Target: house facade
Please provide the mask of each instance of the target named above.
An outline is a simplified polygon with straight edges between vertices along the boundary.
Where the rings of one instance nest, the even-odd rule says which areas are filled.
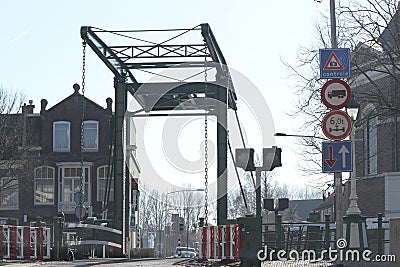
[[[50,108],[46,99],[41,100],[39,113],[34,113],[34,106],[32,102],[22,107],[22,113],[0,115],[2,121],[8,118],[8,131],[13,130],[7,136],[10,140],[1,144],[0,155],[2,164],[0,168],[1,195],[0,206],[0,224],[31,225],[39,220],[45,224],[52,225],[55,216],[63,214],[66,222],[79,222],[74,210],[79,202],[76,192],[83,191],[83,204],[86,208],[87,216],[93,217],[111,222],[113,217],[114,185],[112,170],[113,155],[112,150],[113,115],[111,98],[107,98],[103,107],[85,97],[79,93],[79,86],[74,86],[74,93]],[[129,131],[127,141],[127,159],[130,165],[126,175],[125,195],[127,196],[126,209],[127,233],[129,233],[134,247],[136,234],[138,185],[139,169],[136,158],[135,131],[133,122],[127,122]],[[83,141],[81,146],[81,137]]]

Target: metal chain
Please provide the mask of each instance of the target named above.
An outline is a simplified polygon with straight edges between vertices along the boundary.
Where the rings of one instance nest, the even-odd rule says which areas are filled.
[[[81,163],[80,161],[81,169],[81,173],[79,189],[80,195],[81,193],[79,200],[79,206],[82,206],[84,198],[84,165],[83,167],[84,158],[83,154],[84,150],[84,120],[86,108],[85,93],[85,74],[86,68],[85,70],[86,64],[86,42],[85,40],[82,44],[83,49],[82,66],[82,103],[81,124],[80,143]]]
[[[204,139],[205,165],[204,169],[205,175],[205,216],[204,220],[206,227],[208,224],[208,113],[208,103],[207,76],[207,55],[205,55],[204,79],[205,85],[204,92],[205,90],[205,112],[204,131],[204,135],[205,141]]]

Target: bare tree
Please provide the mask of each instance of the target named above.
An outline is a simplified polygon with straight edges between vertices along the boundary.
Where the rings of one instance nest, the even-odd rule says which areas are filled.
[[[165,192],[161,192],[154,189],[141,188],[139,213],[140,211],[140,225],[142,234],[141,239],[146,238],[148,232],[156,232],[155,248],[159,255],[163,255],[167,251],[165,247],[166,242],[165,239],[167,235],[169,241],[177,242],[178,238],[182,238],[182,244],[193,244],[195,237],[195,233],[198,228],[198,221],[204,210],[204,202],[202,192],[195,192],[185,187],[182,189],[171,190],[172,194]],[[179,219],[177,222],[172,220],[173,213],[177,215]],[[179,223],[183,224],[183,231],[180,231]]]
[[[398,13],[397,0],[373,0],[345,1],[336,2],[336,10],[338,25],[338,46],[352,49],[351,55],[352,77],[349,81],[356,99],[364,107],[368,104],[372,104],[375,108],[373,113],[361,114],[357,121],[357,128],[365,128],[371,116],[377,116],[389,118],[399,113],[399,96],[397,90],[393,90],[393,85],[382,85],[376,76],[389,77],[392,83],[398,84],[400,77],[399,73],[400,39],[398,33],[400,29],[400,17]],[[319,79],[319,48],[326,48],[330,46],[329,18],[323,14],[320,21],[316,23],[315,28],[316,39],[314,46],[302,47],[294,64],[283,61],[289,71],[289,75],[296,89],[297,101],[294,109],[290,115],[301,118],[304,122],[298,133],[322,138],[321,122],[323,117],[327,112],[327,108],[321,104],[320,90],[325,80]],[[308,174],[321,173],[321,140],[314,138],[299,138],[299,143],[304,149],[301,153],[304,157],[300,167]],[[361,91],[360,86],[365,86],[365,80],[369,85]],[[325,181],[321,180],[320,187],[325,186]],[[363,84],[359,83],[362,78]]]
[[[1,206],[16,206],[18,199],[18,193],[19,179],[16,177],[32,177],[32,161],[29,160],[29,147],[27,146],[31,140],[28,135],[30,133],[28,129],[29,123],[24,115],[18,113],[21,108],[25,97],[20,93],[7,90],[0,86],[0,173],[0,190]]]
[[[273,172],[262,172],[261,177],[261,184],[262,198],[266,199],[269,198],[286,198],[299,200],[300,199],[309,199],[318,198],[321,194],[319,189],[296,186],[289,185],[284,183],[280,183],[276,180]],[[232,219],[245,216],[247,214],[255,214],[256,210],[256,203],[254,183],[250,173],[246,172],[243,176],[242,181],[243,190],[248,207],[247,210],[245,206],[242,193],[238,186],[228,194],[228,217]]]

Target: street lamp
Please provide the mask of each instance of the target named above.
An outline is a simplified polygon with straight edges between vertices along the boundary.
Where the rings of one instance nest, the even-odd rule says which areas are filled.
[[[366,232],[366,222],[365,218],[361,216],[361,212],[357,204],[356,178],[355,141],[355,124],[360,106],[355,100],[353,95],[345,108],[348,114],[351,118],[353,122],[353,127],[351,132],[350,139],[352,142],[353,170],[351,173],[351,190],[349,198],[350,202],[348,209],[344,218],[344,223],[346,236],[345,237],[349,244],[347,248],[352,248],[362,250],[368,247],[367,237]]]
[[[353,95],[352,95],[349,102],[348,103],[345,108],[347,113],[352,119],[354,123],[357,118],[357,117],[360,106],[356,100],[355,99]]]
[[[277,132],[279,133],[275,133],[274,136],[281,137],[294,137],[309,138],[313,138],[322,140],[327,141],[329,141],[329,139],[322,137],[309,135],[305,135],[289,134],[283,133]]]
[[[353,96],[351,96],[351,98],[349,102],[346,107],[346,111],[351,118],[353,122],[353,125],[350,137],[350,139],[352,142],[353,164],[353,170],[351,173],[351,191],[349,199],[350,201],[349,207],[346,213],[347,215],[352,214],[361,214],[361,212],[357,204],[357,198],[358,200],[356,189],[356,165],[355,154],[356,156],[355,149],[355,124],[360,106],[359,105],[355,100]]]
[[[202,188],[199,188],[195,189],[185,189],[168,192],[166,195],[166,199],[169,194],[170,194],[182,192],[201,192],[206,191]]]

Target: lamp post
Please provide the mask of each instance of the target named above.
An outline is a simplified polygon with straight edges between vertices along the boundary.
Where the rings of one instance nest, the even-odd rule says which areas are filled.
[[[345,237],[348,242],[348,248],[353,249],[357,249],[361,251],[368,247],[367,237],[366,232],[366,222],[365,218],[361,216],[361,212],[358,206],[357,202],[356,179],[355,140],[355,124],[357,117],[359,109],[359,105],[352,96],[351,100],[349,102],[346,107],[346,110],[353,122],[353,128],[350,137],[351,142],[352,140],[353,166],[353,170],[351,173],[351,190],[349,198],[350,202],[348,209],[344,218]]]
[[[164,225],[166,225],[166,221],[168,216],[168,205],[169,207],[168,201],[168,197],[170,194],[186,192],[202,192],[206,191],[202,188],[195,188],[193,189],[185,189],[177,190],[169,192],[165,195],[165,197],[167,208],[167,213],[165,217],[165,221]],[[188,207],[187,208],[183,210],[187,212],[187,224],[190,224],[189,223],[189,214]],[[187,227],[187,237],[186,241],[187,243],[186,245],[188,246],[188,240],[189,230]],[[167,255],[167,241],[165,238],[165,252]],[[159,243],[161,246],[161,235],[160,238],[160,243]],[[186,226],[189,227],[188,225]]]
[[[348,209],[346,213],[347,215],[354,214],[361,214],[361,212],[359,208],[358,209],[357,198],[358,200],[356,189],[356,164],[355,155],[356,157],[355,148],[355,124],[357,117],[359,109],[359,105],[355,100],[353,96],[352,96],[349,102],[346,107],[346,111],[351,118],[353,123],[353,125],[352,130],[350,135],[350,139],[352,142],[352,152],[353,156],[352,161],[353,169],[351,173],[351,189],[350,198],[349,196],[350,203]]]

